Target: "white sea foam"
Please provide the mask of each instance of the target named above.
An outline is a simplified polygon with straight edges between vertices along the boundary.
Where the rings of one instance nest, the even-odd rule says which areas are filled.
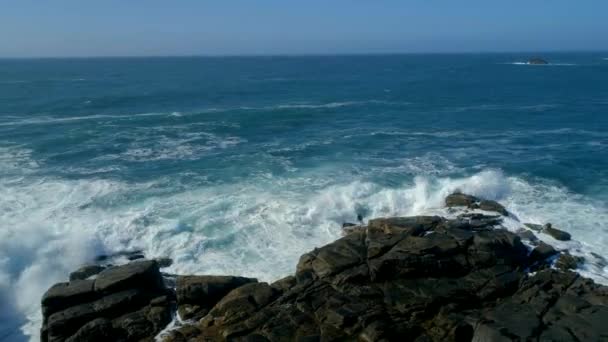
[[[271,111],[291,109],[328,109],[362,105],[369,104],[378,104],[398,106],[411,104],[408,102],[396,102],[380,100],[366,100],[364,101],[350,101],[319,103],[291,103],[266,106],[246,106],[217,108],[213,107],[211,108],[201,109],[186,113],[177,111],[167,113],[159,112],[146,113],[124,114],[96,114],[65,117],[52,117],[48,116],[30,117],[23,119],[19,116],[16,121],[0,122],[0,126],[44,125],[71,122],[95,120],[105,120],[112,119],[129,120],[140,117],[170,116],[175,117],[181,117],[187,115],[205,114],[226,112],[243,110],[247,111],[256,110],[254,111],[264,110]],[[88,99],[85,104],[92,103]]]
[[[31,158],[32,150],[19,146],[0,146],[0,174],[4,174],[16,172],[21,173],[28,173],[39,167],[38,162]]]
[[[145,161],[168,160],[192,160],[197,159],[206,154],[219,150],[230,148],[245,142],[247,140],[234,136],[220,136],[207,132],[183,133],[180,138],[169,138],[164,135],[148,137],[145,139],[137,142],[126,151],[119,155],[108,155],[101,157],[104,159],[121,159],[139,162]]]
[[[510,229],[521,228],[522,222],[551,223],[572,233],[575,241],[567,243],[557,242],[546,236],[542,237],[560,248],[570,248],[574,254],[588,255],[591,251],[608,257],[604,247],[608,241],[608,208],[580,195],[573,194],[559,186],[541,182],[530,183],[520,178],[506,176],[497,170],[487,170],[464,178],[451,178],[440,175],[433,177],[428,170],[437,167],[423,162],[414,163],[410,171],[426,175],[414,178],[411,183],[391,188],[354,179],[336,179],[335,170],[288,178],[259,175],[237,184],[196,187],[159,196],[155,193],[158,183],[126,183],[113,180],[70,180],[35,176],[36,164],[28,152],[11,149],[0,161],[4,165],[18,165],[23,168],[32,167],[28,177],[1,177],[0,182],[0,220],[3,224],[0,239],[0,333],[10,333],[20,326],[35,340],[40,322],[39,304],[40,296],[48,286],[67,277],[68,272],[99,253],[141,248],[148,257],[168,256],[176,260],[169,273],[241,274],[271,281],[293,272],[299,256],[306,251],[340,237],[341,223],[356,220],[357,213],[363,213],[366,218],[399,215],[434,214],[451,215],[443,206],[443,197],[456,190],[503,202],[514,215],[505,222]],[[580,272],[606,284],[606,271],[601,266],[586,264]]]
[[[82,121],[93,120],[116,119],[130,119],[134,117],[163,116],[168,115],[165,113],[138,113],[140,114],[110,115],[106,115],[98,114],[82,116],[60,117],[37,117],[8,122],[4,122],[0,123],[0,126],[16,126],[29,125],[52,124],[67,122]]]
[[[551,62],[547,64],[535,64],[527,62],[510,62],[508,63],[504,63],[502,64],[515,65],[522,65],[539,67],[556,66],[576,66],[579,64],[573,63],[555,63]]]
[[[366,103],[362,101],[348,101],[346,102],[333,102],[321,104],[287,104],[274,106],[265,108],[269,109],[307,109],[330,108],[336,108],[340,107],[351,106]]]

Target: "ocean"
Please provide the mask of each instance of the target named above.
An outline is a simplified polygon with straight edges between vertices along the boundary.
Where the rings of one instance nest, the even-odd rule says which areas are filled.
[[[28,59],[0,60],[0,340],[35,339],[40,325],[39,298],[52,283],[65,280],[70,271],[102,254],[141,249],[147,257],[171,257],[175,261],[167,273],[236,274],[272,281],[294,272],[300,254],[341,237],[341,223],[383,216],[427,214],[447,214],[442,198],[456,190],[502,202],[512,214],[504,224],[514,231],[525,222],[547,223],[572,233],[572,243],[547,242],[587,257],[593,253],[608,257],[608,89],[608,53],[542,54],[551,65],[525,65],[530,54],[409,55],[363,56]],[[604,284],[608,283],[608,266],[590,261],[581,266],[580,272]]]

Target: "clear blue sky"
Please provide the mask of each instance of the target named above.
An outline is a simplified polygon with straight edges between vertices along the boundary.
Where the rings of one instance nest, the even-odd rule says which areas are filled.
[[[481,0],[204,0],[0,0],[0,57],[78,56],[189,55],[260,54],[325,54],[348,53],[517,51],[590,50],[608,50],[608,0],[517,0],[503,1]]]

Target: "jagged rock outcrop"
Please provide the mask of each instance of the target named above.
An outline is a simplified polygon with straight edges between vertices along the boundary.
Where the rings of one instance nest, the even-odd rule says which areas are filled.
[[[132,262],[122,266],[109,267],[100,272],[95,279],[75,279],[67,283],[59,283],[50,288],[42,298],[42,308],[44,319],[41,334],[41,341],[136,341],[152,338],[170,322],[174,295],[170,290],[165,287],[157,263],[150,260]]]
[[[499,213],[505,216],[508,216],[508,212],[504,206],[497,202],[492,200],[480,199],[474,196],[466,194],[458,193],[454,193],[446,197],[445,202],[447,207],[466,207],[470,209],[478,209],[486,211],[490,211]]]
[[[128,341],[149,340],[165,326],[175,305],[184,322],[159,337],[163,341],[505,341],[599,341],[608,339],[608,289],[567,270],[561,271],[549,267],[555,259],[564,259],[565,269],[574,267],[580,260],[536,239],[535,234],[512,233],[499,227],[503,218],[475,213],[466,213],[454,219],[431,216],[384,218],[370,220],[366,226],[347,225],[347,234],[340,239],[301,256],[294,274],[270,284],[249,278],[225,276],[178,276],[176,282],[176,301],[163,285],[155,262],[138,261],[102,271],[95,279],[78,280],[53,286],[43,299],[45,322],[43,333],[49,340],[92,341]],[[468,207],[480,206],[482,200],[459,194],[445,204]],[[522,242],[522,237],[535,245],[532,251]]]

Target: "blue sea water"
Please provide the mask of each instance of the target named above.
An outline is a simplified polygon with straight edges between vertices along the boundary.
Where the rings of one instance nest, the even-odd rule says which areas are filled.
[[[507,225],[514,230],[524,222],[549,223],[573,233],[574,242],[557,246],[588,257],[593,252],[608,257],[605,247],[608,242],[608,65],[607,54],[544,54],[553,64],[540,66],[521,64],[531,56],[523,54],[265,57],[0,60],[0,340],[19,340],[25,333],[35,337],[39,322],[39,297],[50,284],[65,279],[70,270],[100,254],[141,248],[148,257],[168,256],[176,260],[169,272],[248,275],[269,281],[293,273],[299,254],[340,237],[340,225],[362,213],[365,217],[443,213],[442,198],[456,189],[503,202],[513,214]],[[591,258],[580,270],[600,282],[608,282],[608,268]]]

